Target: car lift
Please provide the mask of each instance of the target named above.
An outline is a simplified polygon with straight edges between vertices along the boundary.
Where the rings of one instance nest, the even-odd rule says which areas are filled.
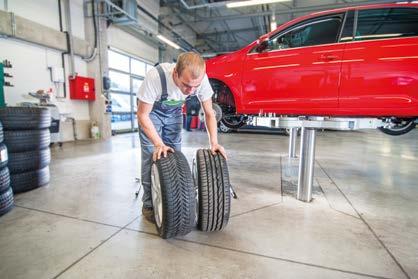
[[[315,148],[316,136],[316,130],[321,129],[344,130],[375,129],[379,127],[384,126],[384,122],[375,118],[343,118],[321,117],[277,117],[272,113],[254,117],[249,121],[252,125],[257,126],[257,122],[262,122],[264,127],[267,119],[270,128],[283,128],[290,129],[289,144],[289,158],[296,158],[296,138],[298,133],[298,129],[301,128],[300,151],[299,169],[298,174],[297,199],[309,203],[312,199],[312,193],[314,173]]]

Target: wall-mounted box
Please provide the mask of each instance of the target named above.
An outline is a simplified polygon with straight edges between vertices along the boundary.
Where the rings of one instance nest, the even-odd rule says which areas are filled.
[[[70,97],[71,99],[82,100],[95,100],[95,81],[93,78],[78,76],[74,77],[76,78],[70,78],[69,81],[70,93]]]

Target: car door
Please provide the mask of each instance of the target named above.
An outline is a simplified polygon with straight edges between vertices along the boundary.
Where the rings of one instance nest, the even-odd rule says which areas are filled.
[[[360,116],[364,115],[377,116],[398,116],[417,115],[418,105],[418,8],[387,8],[358,10],[355,15],[357,19],[352,35],[341,39],[347,41],[344,55],[342,69],[342,77],[340,93],[340,114]]]
[[[254,49],[247,54],[242,77],[243,103],[246,108],[254,113],[263,112],[273,112],[283,114],[297,114],[301,115],[326,114],[338,108],[338,93],[340,77],[341,64],[344,48],[344,44],[337,43],[345,14],[339,14],[322,16],[302,22],[283,31],[269,38],[267,50],[260,52]]]

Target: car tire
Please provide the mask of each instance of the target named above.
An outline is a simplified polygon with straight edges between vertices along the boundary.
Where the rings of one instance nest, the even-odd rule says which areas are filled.
[[[49,147],[50,141],[50,133],[48,128],[44,129],[36,130],[7,131],[4,131],[4,135],[5,139],[4,142],[7,146],[10,153],[30,151],[35,150],[44,149]]]
[[[51,158],[50,148],[45,148],[45,149],[29,151],[25,152],[11,153],[9,155],[9,159],[8,166],[10,173],[14,174],[19,173],[31,171],[44,168],[50,164]]]
[[[4,193],[10,186],[10,175],[9,170],[7,167],[3,167],[5,168],[0,169],[0,194]]]
[[[151,188],[154,213],[158,234],[164,239],[170,238],[181,235],[185,235],[191,231],[195,226],[196,216],[196,212],[195,208],[196,204],[195,191],[193,184],[191,172],[189,165],[184,155],[177,150],[176,152],[167,154],[167,156],[160,159],[153,163],[151,173]]]
[[[51,125],[51,114],[49,108],[45,107],[5,107],[0,109],[0,119],[2,122],[4,130],[32,130],[49,128]]]
[[[0,121],[0,143],[2,143],[4,139],[3,131],[3,127]]]
[[[49,183],[50,177],[49,166],[48,166],[41,169],[17,174],[10,174],[11,185],[14,193],[18,193],[28,191],[45,185]]]
[[[416,126],[415,119],[411,120],[409,120],[403,121],[406,123],[402,123],[398,126],[392,127],[379,127],[378,129],[384,133],[389,135],[396,136],[402,135],[407,133],[413,130]]]
[[[0,193],[0,216],[4,215],[5,214],[11,210],[13,208],[14,202],[13,192],[11,187],[9,187],[4,193]]]
[[[9,159],[8,152],[7,148],[5,144],[0,143],[0,169],[1,169],[7,166]]]
[[[201,149],[196,152],[195,165],[193,168],[194,180],[198,188],[198,204],[199,206],[198,229],[204,231],[218,231],[224,229],[229,220],[230,212],[231,197],[229,175],[227,164],[225,158],[218,153],[214,156],[209,149]]]

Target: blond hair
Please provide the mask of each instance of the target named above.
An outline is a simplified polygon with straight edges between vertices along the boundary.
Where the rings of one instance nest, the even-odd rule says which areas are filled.
[[[205,73],[205,62],[202,57],[198,54],[194,52],[186,52],[179,55],[178,58],[175,69],[180,76],[183,71],[183,70],[187,68],[190,72],[191,73],[193,78],[197,79]]]

